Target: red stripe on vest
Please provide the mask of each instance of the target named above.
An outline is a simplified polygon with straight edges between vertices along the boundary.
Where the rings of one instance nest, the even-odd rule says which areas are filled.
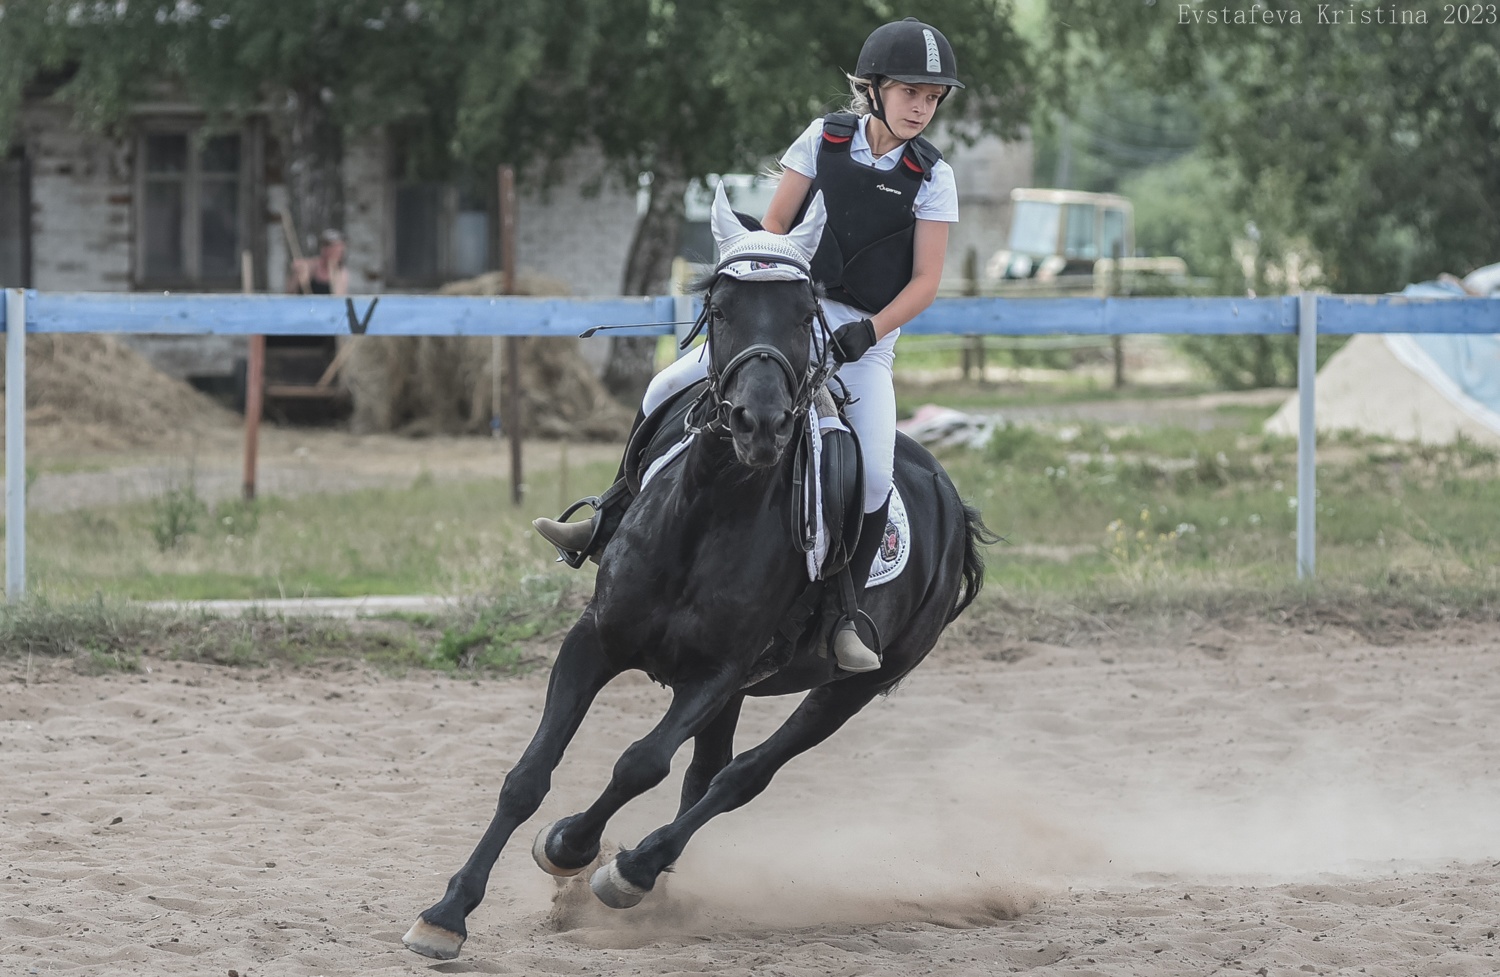
[[[853,135],[845,136],[838,136],[825,133],[822,138],[831,143],[835,143],[837,144],[851,141]]]
[[[921,173],[922,169],[920,165],[916,164],[912,159],[906,156],[903,156],[903,163],[910,169],[915,172]]]

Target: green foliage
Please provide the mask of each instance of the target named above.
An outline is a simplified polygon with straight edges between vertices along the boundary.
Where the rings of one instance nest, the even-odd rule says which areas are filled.
[[[164,552],[177,548],[187,536],[194,534],[199,530],[201,521],[209,515],[207,506],[197,493],[195,482],[190,479],[186,484],[171,486],[152,502],[152,516],[149,529],[159,551]]]
[[[1233,242],[1244,235],[1247,216],[1239,212],[1229,188],[1234,171],[1200,150],[1164,165],[1152,167],[1126,180],[1120,189],[1134,204],[1137,248],[1149,255],[1181,256],[1187,263],[1191,275],[1210,279],[1214,293],[1228,295],[1243,294],[1248,284],[1241,266],[1233,252]]]
[[[1298,342],[1295,336],[1184,336],[1177,340],[1179,348],[1203,368],[1219,387],[1230,390],[1238,390],[1271,387],[1294,387],[1297,383]],[[1319,368],[1347,341],[1347,337],[1324,337],[1318,340],[1317,361]]]
[[[446,627],[432,652],[432,660],[441,666],[469,671],[518,672],[527,665],[522,646],[524,642],[559,628],[577,613],[565,603],[570,591],[568,579],[555,575],[524,577],[519,587],[479,610],[471,619]]]
[[[73,657],[84,671],[96,672],[112,670],[129,671],[137,668],[140,635],[149,628],[149,616],[138,608],[105,601],[101,595],[97,594],[83,602],[58,604],[42,598],[33,598],[23,602],[0,604],[0,650],[12,654],[33,654]]]
[[[1495,259],[1500,173],[1491,164],[1500,129],[1492,93],[1500,89],[1500,25],[1445,24],[1444,3],[1431,0],[1388,6],[1358,5],[1356,13],[1421,17],[1422,24],[1321,24],[1317,7],[1274,3],[1252,9],[1299,17],[1301,23],[1237,25],[1191,22],[1193,16],[1208,14],[1212,4],[1147,4],[1100,0],[1052,0],[1054,62],[1075,90],[1100,65],[1122,72],[1138,87],[1189,96],[1201,114],[1205,151],[1234,175],[1228,186],[1237,211],[1254,220],[1265,256],[1309,248],[1327,282],[1342,291],[1380,292],[1445,271],[1461,272]],[[1253,10],[1248,6],[1224,8],[1232,15]],[[1329,5],[1346,17],[1355,8]]]

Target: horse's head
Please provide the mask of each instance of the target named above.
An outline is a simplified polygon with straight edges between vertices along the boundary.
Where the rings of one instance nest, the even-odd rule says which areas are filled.
[[[732,211],[721,184],[717,192],[712,215],[712,227],[721,259],[704,299],[710,358],[710,379],[719,417],[731,434],[738,460],[752,468],[766,468],[778,463],[797,426],[798,412],[805,411],[823,374],[812,353],[814,330],[821,325],[818,298],[808,272],[826,221],[820,193],[814,200],[803,222],[786,235],[746,229]]]

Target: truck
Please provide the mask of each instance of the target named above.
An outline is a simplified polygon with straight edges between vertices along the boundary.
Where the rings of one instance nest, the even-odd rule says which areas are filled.
[[[1013,210],[1007,246],[990,256],[983,275],[990,289],[1005,292],[1007,285],[1020,286],[1013,290],[1026,291],[1025,283],[1068,292],[1092,292],[1110,289],[1109,278],[1116,273],[1187,277],[1186,263],[1178,257],[1143,257],[1136,254],[1133,206],[1128,198],[1115,194],[1044,188],[1017,188],[1011,191]]]

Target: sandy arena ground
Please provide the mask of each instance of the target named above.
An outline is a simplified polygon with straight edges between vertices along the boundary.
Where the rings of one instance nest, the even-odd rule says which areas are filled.
[[[9,663],[0,686],[0,822],[0,972],[145,975],[630,974],[902,975],[1041,974],[1456,975],[1496,973],[1500,923],[1500,630],[1434,634],[1417,646],[1377,647],[1328,635],[1234,635],[1166,647],[990,648],[950,639],[895,697],[877,703],[819,751],[790,766],[765,796],[702,831],[666,884],[633,911],[608,911],[576,888],[561,892],[529,862],[529,840],[542,822],[588,805],[620,750],[659,716],[666,695],[643,678],[626,677],[605,693],[555,779],[552,796],[503,857],[460,960],[439,964],[401,949],[400,936],[476,842],[507,766],[532,733],[546,676],[507,681],[384,677],[361,668],[279,672],[156,662],[142,674],[79,678],[66,665]],[[621,814],[609,837],[630,844],[671,814],[677,778]],[[740,744],[761,738],[790,705],[749,706]]]

